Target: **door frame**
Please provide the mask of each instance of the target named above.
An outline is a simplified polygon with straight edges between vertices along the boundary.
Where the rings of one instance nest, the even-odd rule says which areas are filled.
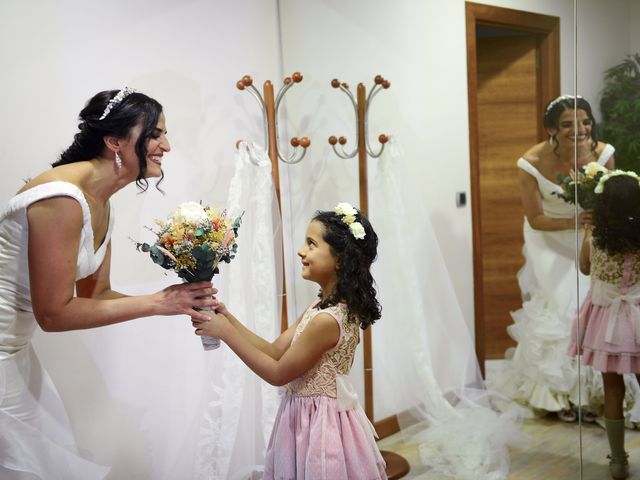
[[[474,290],[474,307],[475,341],[476,353],[483,377],[485,372],[485,354],[484,295],[481,231],[479,177],[479,130],[478,119],[476,25],[480,25],[534,33],[539,38],[538,53],[537,118],[542,118],[544,103],[560,95],[560,19],[557,17],[469,2],[465,2],[466,26],[468,95],[470,156],[472,228]],[[537,128],[539,142],[544,138],[544,131],[540,121]]]

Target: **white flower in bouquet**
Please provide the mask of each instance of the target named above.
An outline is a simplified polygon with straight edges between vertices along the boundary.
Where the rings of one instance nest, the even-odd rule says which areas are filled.
[[[608,169],[602,165],[597,162],[591,162],[589,163],[583,167],[583,170],[586,176],[593,178],[597,175],[598,172],[607,173]]]
[[[178,223],[196,224],[209,221],[205,208],[200,203],[192,201],[181,203],[178,209],[173,212],[170,217],[171,221]]]

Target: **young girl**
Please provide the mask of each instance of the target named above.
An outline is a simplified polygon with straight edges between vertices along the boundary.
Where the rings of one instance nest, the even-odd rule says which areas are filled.
[[[585,274],[592,274],[591,287],[573,327],[573,334],[569,350],[570,355],[582,354],[582,362],[602,372],[605,392],[604,416],[606,429],[611,451],[610,458],[610,473],[614,479],[627,479],[629,467],[624,446],[624,427],[623,404],[625,393],[624,373],[640,373],[640,276],[640,186],[638,178],[633,172],[614,171],[602,177],[596,189],[597,198],[593,214],[593,235],[591,240],[591,228],[587,230],[580,254],[580,269]]]
[[[304,244],[298,253],[302,263],[302,277],[320,285],[319,300],[315,301],[291,327],[271,344],[247,329],[221,303],[217,307],[217,314],[211,314],[211,321],[201,322],[194,320],[197,335],[208,335],[220,338],[261,378],[273,385],[286,385],[286,394],[280,406],[266,453],[264,479],[386,479],[385,463],[375,442],[375,431],[365,415],[347,378],[359,339],[358,327],[365,329],[380,318],[380,309],[369,268],[376,257],[378,238],[367,219],[349,204],[341,203],[334,210],[316,213],[308,227]]]

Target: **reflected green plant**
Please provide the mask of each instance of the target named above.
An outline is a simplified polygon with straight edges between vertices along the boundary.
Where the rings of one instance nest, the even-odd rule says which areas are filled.
[[[627,55],[623,62],[605,71],[604,79],[605,83],[600,104],[602,123],[600,131],[600,137],[615,147],[616,168],[640,172],[640,54]]]

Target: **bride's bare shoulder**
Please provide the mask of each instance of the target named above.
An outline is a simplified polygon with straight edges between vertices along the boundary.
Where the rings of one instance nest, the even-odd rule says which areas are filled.
[[[539,164],[548,158],[551,152],[549,151],[550,147],[547,142],[542,142],[535,145],[525,152],[521,157],[526,160],[533,165]]]
[[[46,183],[57,181],[62,181],[74,184],[78,186],[80,185],[82,176],[81,174],[83,165],[72,164],[68,165],[65,165],[47,170],[33,178],[26,180],[24,185],[18,190],[17,195],[36,186]],[[86,162],[77,162],[81,164]]]

